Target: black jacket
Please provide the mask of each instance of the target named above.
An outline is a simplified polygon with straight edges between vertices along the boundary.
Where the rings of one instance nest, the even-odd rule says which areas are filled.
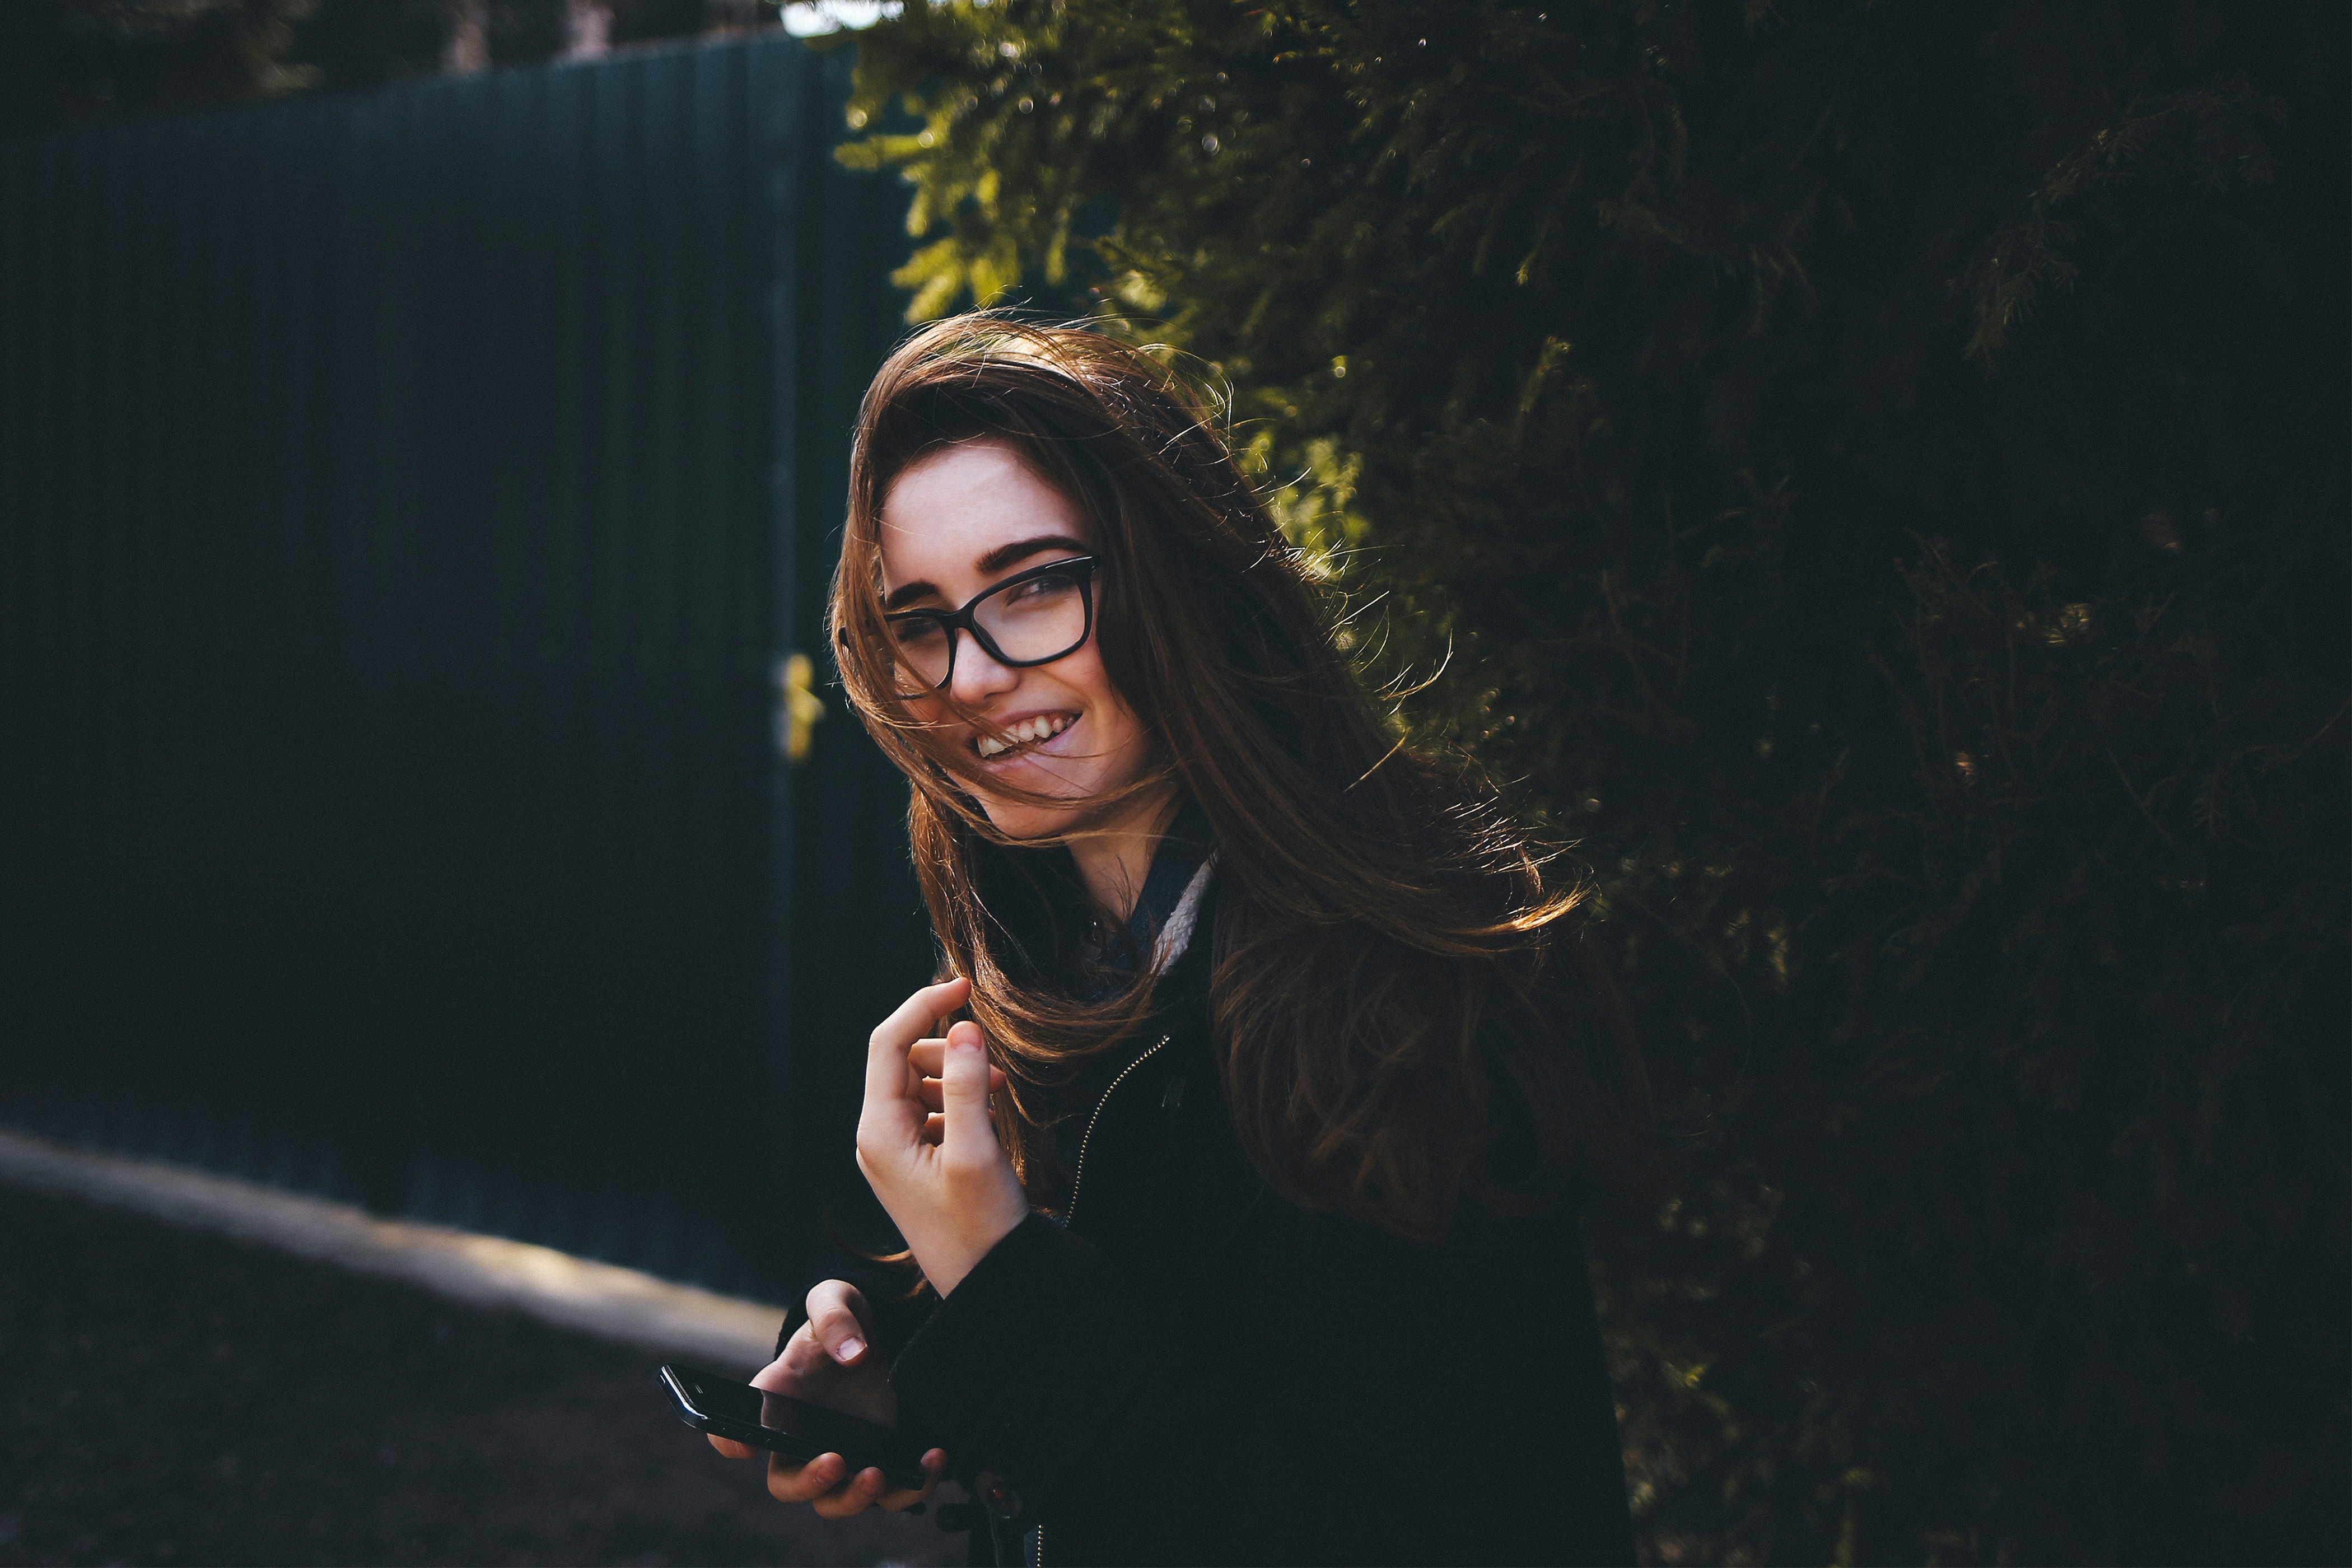
[[[1017,1494],[1020,1516],[998,1534],[1055,1568],[1116,1563],[1630,1563],[1633,1554],[1617,1432],[1580,1240],[1572,1215],[1503,1218],[1467,1201],[1444,1244],[1422,1247],[1360,1221],[1301,1210],[1269,1189],[1238,1146],[1210,1049],[1201,942],[1161,984],[1181,1001],[1135,1058],[1118,1068],[1085,1121],[1066,1223],[1035,1213],[999,1243],[946,1300],[931,1302],[902,1345],[903,1314],[885,1311],[876,1339],[892,1363],[902,1426],[946,1447],[959,1476],[992,1470]]]

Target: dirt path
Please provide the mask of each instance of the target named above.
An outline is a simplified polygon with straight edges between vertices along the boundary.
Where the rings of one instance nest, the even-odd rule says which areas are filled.
[[[928,1518],[880,1517],[832,1525],[768,1500],[754,1465],[721,1462],[670,1414],[652,1382],[656,1357],[507,1315],[460,1308],[419,1289],[71,1200],[0,1185],[0,1563],[943,1563],[961,1561],[962,1537],[941,1535]]]

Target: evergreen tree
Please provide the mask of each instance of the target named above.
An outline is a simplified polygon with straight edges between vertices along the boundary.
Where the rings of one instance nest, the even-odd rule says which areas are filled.
[[[1091,302],[1231,382],[1235,426],[1298,542],[1368,606],[1366,655],[1437,677],[1403,714],[1424,741],[1473,752],[1587,862],[1649,1049],[1681,1188],[1660,1210],[1602,1209],[1592,1221],[1638,1514],[1655,1560],[2340,1560],[2347,1554],[2347,522],[2345,37],[2338,7],[1633,0],[914,0],[862,40],[852,160],[914,181],[918,314],[1000,299]]]

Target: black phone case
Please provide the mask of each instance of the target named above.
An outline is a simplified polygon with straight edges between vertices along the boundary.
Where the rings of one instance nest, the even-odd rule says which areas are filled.
[[[782,1454],[804,1463],[831,1450],[809,1438],[707,1414],[694,1405],[665,1367],[656,1379],[670,1397],[682,1423],[695,1430]],[[890,1486],[919,1490],[929,1479],[919,1467],[910,1469],[898,1463],[845,1452],[842,1456],[852,1474],[866,1468],[880,1468]]]

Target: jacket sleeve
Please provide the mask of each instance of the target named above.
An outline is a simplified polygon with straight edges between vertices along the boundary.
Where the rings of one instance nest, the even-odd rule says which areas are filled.
[[[953,1453],[974,1455],[1028,1487],[1049,1482],[1064,1469],[1070,1450],[1113,1423],[1168,1373],[1165,1352],[1180,1337],[1181,1301],[1169,1292],[1143,1289],[1098,1248],[1034,1212],[995,1246],[913,1335],[892,1369],[905,1424],[931,1433]]]
[[[1189,1254],[1192,1268],[1141,1274],[1046,1218],[1034,1215],[1003,1240],[915,1333],[892,1372],[905,1421],[1011,1479],[1043,1518],[1125,1497],[1171,1560],[1227,1558],[1238,1543],[1257,1560],[1296,1562],[1602,1562],[1632,1560],[1615,1428],[1574,1221],[1467,1216],[1444,1247],[1420,1246],[1339,1216],[1308,1215],[1265,1194],[1235,1226]],[[1186,1549],[1188,1530],[1213,1531]]]

